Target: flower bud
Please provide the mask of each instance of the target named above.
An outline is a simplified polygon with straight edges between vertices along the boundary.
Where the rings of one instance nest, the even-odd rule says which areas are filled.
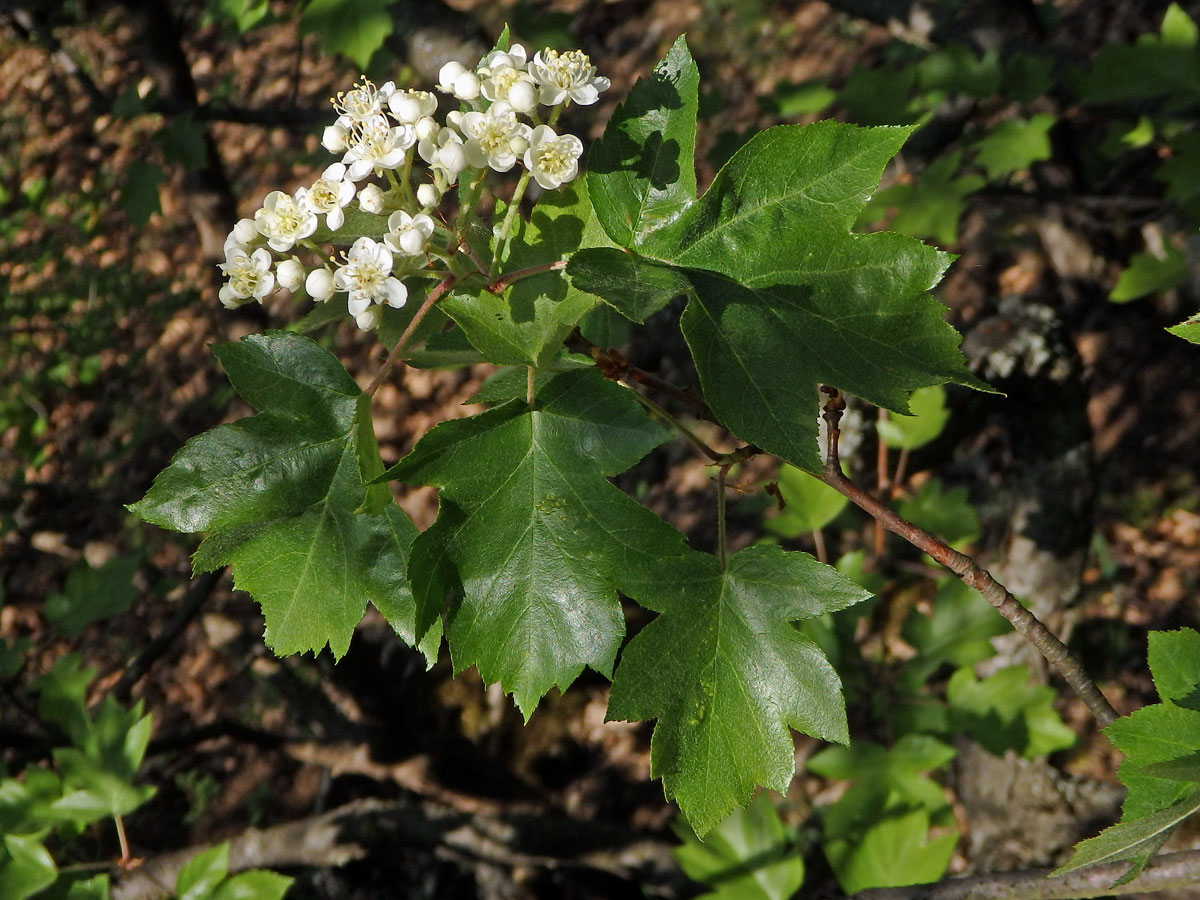
[[[279,262],[276,271],[276,279],[279,285],[294,293],[298,291],[305,282],[305,268],[299,259],[294,256],[289,259]]]
[[[219,289],[218,297],[222,305],[227,309],[235,309],[250,301],[248,298],[241,298],[236,295],[229,284],[225,284]]]
[[[478,77],[473,72],[464,72],[454,80],[452,93],[458,99],[466,101],[473,101],[480,96],[481,85]]]
[[[382,316],[379,306],[372,306],[355,316],[355,320],[359,328],[365,331],[370,331],[376,329],[380,323]]]
[[[453,85],[457,78],[467,71],[466,67],[460,62],[456,61],[451,61],[444,64],[439,71],[438,82],[437,87],[444,92],[453,93]]]
[[[347,141],[348,135],[347,129],[340,125],[334,125],[326,126],[323,132],[321,143],[323,147],[332,153],[340,153],[345,151],[348,145]]]
[[[360,208],[368,212],[378,214],[382,213],[384,209],[384,193],[377,185],[371,184],[363,188],[358,195]]]
[[[419,202],[423,208],[428,209],[437,206],[440,200],[440,194],[437,189],[433,184],[422,184],[417,189],[416,195]]]
[[[434,118],[430,116],[426,116],[419,119],[415,124],[416,137],[419,141],[432,139],[436,137],[440,129],[440,127]]]
[[[305,289],[315,301],[324,302],[330,298],[334,291],[333,274],[326,268],[318,268],[309,273],[305,281]]]
[[[521,81],[512,85],[507,92],[507,100],[512,107],[519,112],[529,113],[537,106],[538,90],[532,82]]]
[[[236,223],[230,235],[239,243],[243,245],[248,245],[254,241],[258,236],[258,232],[255,220],[248,218],[242,218]]]
[[[445,171],[450,182],[456,181],[458,174],[469,164],[465,146],[458,142],[451,142],[438,149],[431,164]]]

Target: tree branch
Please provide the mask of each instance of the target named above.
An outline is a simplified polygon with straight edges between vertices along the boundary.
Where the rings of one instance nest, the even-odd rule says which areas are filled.
[[[838,389],[823,386],[822,391],[830,395],[825,405],[824,417],[829,427],[825,467],[821,480],[844,495],[886,528],[928,554],[955,574],[966,584],[980,593],[1059,673],[1080,698],[1101,726],[1106,726],[1117,718],[1117,714],[1068,648],[987,571],[978,565],[969,557],[955,550],[936,537],[904,519],[848,479],[841,470],[838,454],[839,420],[845,404]]]
[[[1129,862],[1105,864],[1050,878],[1048,868],[949,880],[935,885],[869,889],[853,894],[854,900],[1085,900],[1100,896],[1123,896],[1195,887],[1200,881],[1200,850],[1160,855],[1144,872],[1129,884],[1114,886],[1114,882],[1129,868]]]

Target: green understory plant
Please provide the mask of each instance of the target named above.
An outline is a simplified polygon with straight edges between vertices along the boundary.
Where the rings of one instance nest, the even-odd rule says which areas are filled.
[[[975,562],[865,493],[842,472],[838,451],[843,390],[903,417],[916,390],[950,382],[988,391],[965,367],[957,334],[930,293],[953,259],[903,234],[850,230],[912,127],[862,127],[831,122],[771,128],[749,139],[699,195],[694,164],[699,74],[682,37],[619,107],[582,167],[583,141],[558,129],[563,109],[592,103],[609,84],[581,51],[528,53],[505,32],[478,64],[447,63],[437,90],[456,101],[447,112],[437,94],[362,81],[334,101],[337,114],[322,143],[339,157],[309,187],[270,193],[254,217],[237,223],[227,242],[221,302],[229,308],[260,300],[279,286],[316,301],[301,329],[314,329],[347,316],[378,336],[388,355],[363,391],[334,355],[301,334],[268,331],[214,349],[234,388],[258,413],[191,439],[132,510],[149,523],[205,536],[193,560],[197,572],[226,567],[263,608],[266,642],[277,654],[346,650],[369,602],[432,664],[445,642],[456,673],[474,666],[487,684],[499,683],[528,720],[548,690],[566,690],[587,666],[611,679],[610,719],[655,722],[650,768],[701,839],[763,786],[785,793],[796,769],[790,728],[844,746],[850,738],[840,676],[806,624],[863,602],[870,592],[807,554],[764,544],[731,553],[724,520],[730,469],[753,455],[770,454],[837,491],[976,589],[1045,654],[1104,725],[1116,715],[1063,645]],[[385,467],[372,428],[371,397],[399,367],[481,363],[500,367],[475,398],[486,411],[435,425],[398,463]],[[715,542],[700,549],[612,482],[673,435],[709,459],[715,476]],[[679,326],[691,352],[700,389],[688,392],[632,365],[606,340],[614,315],[648,329]],[[439,489],[438,519],[420,533],[392,498],[391,482]],[[862,822],[852,816],[828,840],[849,867]],[[968,671],[959,686],[960,711],[995,710]],[[657,616],[627,641],[622,597]],[[728,432],[721,448],[705,444],[688,422],[708,418]],[[923,846],[926,828],[945,812],[917,804],[910,830]],[[943,835],[922,877],[934,876],[949,839]],[[660,312],[681,295],[687,302],[676,323]],[[525,213],[533,182],[541,195]],[[821,414],[829,437],[817,440]]]

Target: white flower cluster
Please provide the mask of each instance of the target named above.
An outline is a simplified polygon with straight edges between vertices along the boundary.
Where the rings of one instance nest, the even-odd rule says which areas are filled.
[[[328,167],[316,181],[291,193],[272,191],[252,219],[240,219],[225,243],[226,261],[220,267],[227,279],[218,296],[225,307],[233,308],[263,297],[278,287],[305,292],[321,303],[340,291],[348,294],[348,310],[365,331],[379,325],[382,305],[401,308],[408,297],[403,278],[416,275],[447,255],[430,248],[436,237],[449,238],[447,254],[456,251],[451,233],[433,217],[448,189],[461,180],[474,185],[486,168],[505,173],[521,162],[542,189],[552,190],[576,178],[583,145],[578,137],[554,130],[559,113],[569,104],[591,105],[609,85],[582,51],[543,50],[528,60],[525,48],[518,44],[488,53],[472,70],[457,60],[441,67],[437,89],[461,102],[438,123],[438,97],[432,92],[398,89],[392,81],[379,86],[364,78],[331,101],[338,116],[323,132],[321,145],[342,158]],[[356,198],[360,210],[389,217],[381,240],[360,236],[339,259],[324,259],[314,269],[292,254],[275,263],[271,251],[285,256],[298,247],[318,250],[312,238],[320,225],[335,233],[345,224],[345,211]],[[413,187],[416,158],[424,162],[429,179]],[[384,179],[382,184],[365,182],[372,177]]]

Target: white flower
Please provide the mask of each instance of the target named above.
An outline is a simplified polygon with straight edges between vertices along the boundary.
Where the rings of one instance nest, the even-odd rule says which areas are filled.
[[[360,209],[375,214],[381,214],[384,210],[385,198],[385,194],[377,185],[369,184],[362,189],[358,195]]]
[[[392,251],[402,256],[414,257],[423,256],[434,230],[434,222],[428,215],[420,214],[412,216],[402,209],[392,213],[388,220],[389,232],[384,235],[384,241]]]
[[[507,103],[497,101],[484,113],[471,111],[463,115],[461,120],[463,132],[469,138],[465,146],[469,164],[480,168],[485,164],[499,172],[509,171],[528,146],[531,132],[531,127],[518,121],[515,113]]]
[[[415,124],[422,118],[432,116],[436,111],[438,102],[436,96],[429,92],[417,90],[398,90],[389,97],[388,105],[391,111],[400,123]]]
[[[533,132],[529,147],[524,153],[524,163],[540,186],[545,189],[552,190],[575,178],[578,173],[578,160],[583,151],[582,141],[574,135],[566,134],[559,136],[548,125],[539,125]]]
[[[353,182],[345,179],[346,167],[341,163],[334,163],[325,169],[321,177],[306,191],[301,194],[303,202],[316,214],[325,214],[327,227],[331,231],[337,231],[344,223],[344,209],[354,198],[356,187]]]
[[[275,279],[270,270],[272,259],[271,254],[264,248],[259,248],[251,254],[240,248],[234,248],[227,253],[226,262],[219,266],[224,274],[228,277],[228,282],[220,290],[219,299],[226,308],[235,308],[252,299],[260,300],[274,288]]]
[[[511,47],[509,51],[494,51],[485,59],[478,72],[481,77],[480,91],[485,98],[494,102],[499,101],[507,103],[518,112],[530,112],[537,104],[538,93],[532,75],[526,71],[526,55],[523,46],[518,44]]]
[[[385,303],[395,308],[403,307],[407,298],[407,290],[403,283],[391,275],[393,260],[392,253],[386,246],[366,237],[359,237],[352,246],[346,257],[346,264],[338,268],[333,275],[333,283],[336,290],[349,292],[348,309],[352,315],[357,316],[365,311],[374,303]]]
[[[406,151],[416,142],[415,128],[410,124],[388,127],[386,120],[371,119],[360,124],[351,132],[351,145],[341,161],[349,167],[346,176],[350,181],[360,181],[374,170],[395,169],[403,163]]]
[[[281,191],[273,191],[264,199],[264,206],[255,213],[255,223],[257,231],[267,238],[268,245],[277,252],[285,252],[291,249],[297,241],[305,239],[314,233],[318,225],[317,215],[300,200],[302,195],[291,196]]]
[[[447,183],[453,183],[461,172],[469,164],[461,136],[451,128],[441,128],[436,138],[428,138],[418,143],[418,153],[434,170],[440,170],[445,173]],[[480,167],[484,164],[481,160]]]
[[[596,68],[591,63],[589,56],[581,51],[574,50],[561,54],[550,48],[536,54],[527,68],[540,87],[540,103],[551,106],[556,105],[568,98],[581,106],[596,103],[600,92],[610,88],[610,79],[596,75]]]
[[[470,102],[478,98],[480,94],[480,81],[477,75],[466,68],[461,62],[452,61],[445,64],[439,72],[439,81],[436,87],[442,92],[451,94],[457,99]]]
[[[441,194],[435,185],[426,183],[421,185],[417,188],[416,195],[418,201],[424,209],[430,209],[438,205],[441,198]]]
[[[306,276],[305,269],[298,257],[293,256],[278,263],[276,270],[276,279],[280,286],[294,293],[304,285]]]
[[[309,273],[305,281],[305,290],[315,301],[324,302],[330,298],[335,290],[333,274],[326,268],[322,267]]]
[[[510,67],[511,68],[524,69],[527,64],[527,52],[522,44],[512,44],[507,51],[499,50],[493,50],[483,59],[477,69],[480,73],[485,74],[500,68]]]
[[[394,83],[390,81],[377,88],[365,75],[349,92],[340,92],[330,101],[339,115],[338,124],[349,130],[351,126],[380,118],[383,114],[384,105],[388,102],[395,89]]]
[[[321,142],[323,147],[332,153],[342,153],[347,149],[349,132],[347,128],[338,124],[334,124],[324,127]]]

